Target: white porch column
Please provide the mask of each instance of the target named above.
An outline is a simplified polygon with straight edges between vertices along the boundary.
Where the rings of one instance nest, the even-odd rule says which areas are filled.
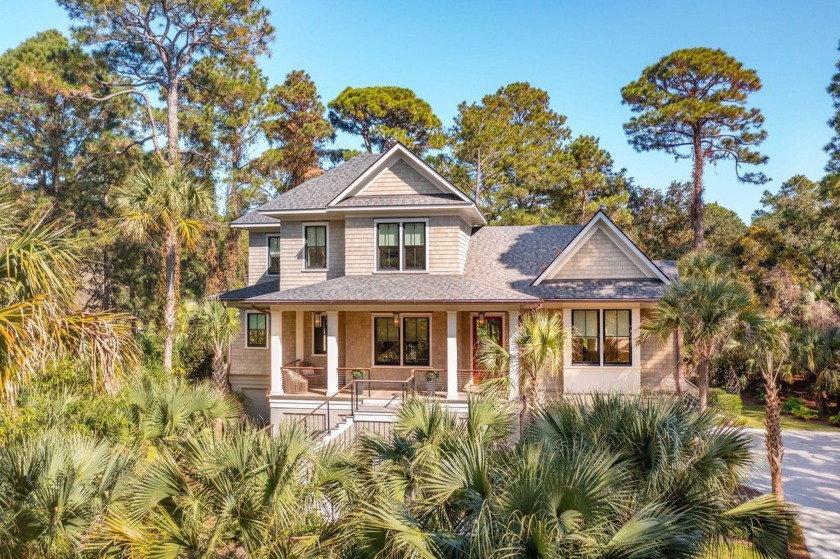
[[[282,395],[284,392],[283,388],[282,361],[283,356],[282,345],[282,311],[273,309],[270,313],[270,324],[269,328],[270,340],[270,372],[271,378],[270,395]]]
[[[295,358],[300,361],[304,360],[304,311],[300,310],[295,311],[296,317],[295,347]]]
[[[515,342],[515,336],[519,326],[519,311],[509,311],[508,346],[510,356],[509,373],[510,386],[509,399],[516,400],[520,399],[519,388],[519,349]]]
[[[338,392],[339,387],[338,382],[338,311],[326,311],[327,321],[327,396],[331,396]]]
[[[458,399],[458,378],[457,374],[458,362],[457,317],[457,311],[447,311],[447,399]]]

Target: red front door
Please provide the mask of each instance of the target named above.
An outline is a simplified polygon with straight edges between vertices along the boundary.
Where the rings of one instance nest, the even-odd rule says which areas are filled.
[[[478,344],[480,339],[487,337],[493,340],[499,345],[503,345],[503,338],[502,327],[503,329],[502,317],[485,317],[483,325],[479,325],[479,317],[475,316],[472,319],[472,345],[473,349],[472,354],[473,383],[478,383],[483,377],[481,372],[482,368],[478,362],[477,356]]]

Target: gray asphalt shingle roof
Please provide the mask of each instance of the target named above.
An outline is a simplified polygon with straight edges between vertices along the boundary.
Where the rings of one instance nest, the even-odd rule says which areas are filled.
[[[289,191],[257,208],[257,211],[323,209],[372,165],[376,160],[380,158],[381,154],[363,154],[357,156],[317,177],[310,179]]]
[[[335,205],[335,207],[378,207],[389,206],[394,207],[403,206],[426,205],[457,205],[462,206],[467,204],[455,195],[449,194],[432,195],[428,194],[418,194],[414,195],[374,195],[356,196],[345,199]]]
[[[260,284],[223,294],[221,298],[225,300],[246,300],[251,304],[268,303],[435,303],[479,302],[516,303],[535,303],[539,301],[536,297],[462,276],[454,275],[425,275],[395,274],[391,275],[345,276],[306,286],[277,291],[277,284],[270,282],[268,288]]]
[[[246,214],[232,221],[230,225],[275,225],[280,226],[281,220],[261,214],[256,210],[252,210]]]

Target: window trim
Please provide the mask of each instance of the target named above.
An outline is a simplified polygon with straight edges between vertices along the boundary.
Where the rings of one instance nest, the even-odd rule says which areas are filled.
[[[316,332],[316,327],[313,314],[310,312],[311,332],[311,338],[310,355],[314,357],[322,357],[327,355],[327,348],[325,344],[324,353],[316,353],[315,348]],[[326,311],[313,311],[316,312],[320,312],[322,315],[322,325],[323,321],[328,319]],[[328,332],[327,331],[323,332],[326,339],[328,336]]]
[[[282,263],[278,262],[278,272],[274,273],[270,271],[271,265],[271,260],[270,239],[274,238],[278,239],[278,251],[281,251],[280,247],[280,243],[281,235],[278,233],[273,233],[265,235],[266,243],[266,275],[268,276],[275,277],[280,276],[281,269],[281,264]],[[282,252],[278,252],[278,259],[281,259],[282,255]]]
[[[429,239],[430,235],[429,218],[378,218],[373,220],[373,248],[374,252],[373,273],[378,274],[428,274],[430,265],[430,257]],[[425,269],[417,269],[405,270],[405,262],[404,223],[424,223],[425,263]],[[399,269],[395,270],[380,270],[379,265],[378,224],[398,224],[399,262]]]
[[[570,316],[571,324],[571,362],[572,366],[589,367],[597,367],[602,365],[603,361],[603,338],[601,330],[602,326],[601,313],[602,309],[598,308],[576,308],[571,310]],[[574,358],[574,341],[575,337],[574,330],[574,312],[591,312],[595,312],[597,321],[596,325],[597,351],[598,355],[597,362],[591,361],[582,361],[576,362]],[[585,338],[588,336],[580,336]]]
[[[599,310],[603,318],[602,323],[603,325],[601,335],[602,342],[601,361],[601,365],[607,367],[624,367],[633,366],[633,314],[632,309],[626,308],[603,308]],[[608,311],[624,311],[628,313],[628,339],[629,343],[628,354],[628,362],[618,362],[606,363],[606,318],[605,313]],[[611,336],[623,338],[625,336]]]
[[[302,222],[302,241],[303,245],[302,250],[303,253],[302,272],[329,272],[330,241],[330,229],[328,221],[320,221],[318,222]],[[307,267],[306,250],[307,250],[306,237],[306,233],[307,227],[319,227],[321,226],[325,227],[325,267],[321,268],[313,268]]]
[[[249,350],[267,350],[270,346],[270,316],[266,313],[259,311],[245,311],[245,326],[244,330],[245,338],[245,348]],[[250,345],[249,326],[249,319],[250,315],[261,315],[265,317],[265,322],[266,342],[264,346]]]
[[[377,312],[371,314],[371,358],[370,362],[372,368],[390,368],[413,369],[420,369],[433,368],[434,361],[433,340],[433,313],[427,312],[399,312],[400,320],[399,337],[400,361],[400,365],[376,365],[376,355],[375,318],[386,318],[393,319],[393,313],[387,313]],[[429,342],[429,365],[404,365],[404,327],[403,318],[420,317],[428,318],[429,330],[428,336]]]

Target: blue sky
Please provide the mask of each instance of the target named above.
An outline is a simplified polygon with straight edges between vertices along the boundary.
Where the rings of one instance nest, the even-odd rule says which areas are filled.
[[[272,57],[261,62],[272,83],[280,81],[289,70],[302,68],[312,75],[326,103],[346,86],[395,85],[410,87],[430,103],[444,123],[449,126],[460,101],[476,101],[511,81],[527,81],[550,92],[554,109],[567,116],[573,134],[593,134],[638,184],[664,189],[672,180],[689,180],[691,163],[659,153],[637,153],[627,144],[622,125],[631,114],[620,102],[620,87],[638,77],[643,68],[674,49],[697,46],[721,48],[758,72],[765,87],[750,100],[765,113],[768,137],[761,149],[771,160],[762,170],[773,180],[765,187],[737,183],[731,162],[707,168],[707,201],[716,201],[737,211],[745,221],[758,206],[763,189],[776,190],[783,181],[796,173],[819,179],[826,159],[822,149],[832,134],[826,123],[833,109],[825,90],[839,56],[840,3],[835,0],[781,1],[708,0],[704,2],[602,1],[456,1],[390,2],[367,0],[264,0],[278,33]],[[0,26],[0,51],[12,47],[38,31],[49,28],[69,29],[69,20],[53,0],[6,1]],[[353,147],[353,139],[341,138],[341,147]]]

